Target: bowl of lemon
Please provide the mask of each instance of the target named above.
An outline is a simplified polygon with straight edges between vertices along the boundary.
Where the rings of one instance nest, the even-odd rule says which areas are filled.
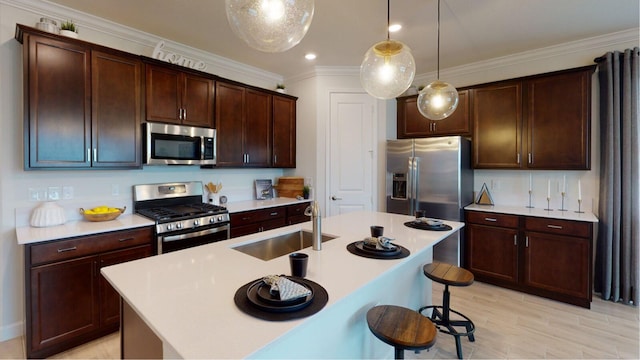
[[[117,208],[105,206],[99,206],[94,208],[86,210],[80,207],[80,212],[86,220],[95,222],[108,221],[113,220],[120,216],[126,210],[126,206],[122,208]]]

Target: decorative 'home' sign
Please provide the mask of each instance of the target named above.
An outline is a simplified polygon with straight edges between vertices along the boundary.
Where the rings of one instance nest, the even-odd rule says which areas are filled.
[[[198,70],[205,70],[207,66],[204,61],[187,58],[179,54],[174,53],[163,50],[165,43],[161,39],[155,47],[153,53],[152,57],[160,60],[186,67]]]

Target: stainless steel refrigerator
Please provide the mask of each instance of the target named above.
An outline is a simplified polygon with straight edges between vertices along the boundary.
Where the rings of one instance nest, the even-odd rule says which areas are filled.
[[[387,212],[392,213],[414,215],[416,210],[424,210],[427,217],[464,222],[464,207],[473,202],[473,171],[471,167],[471,145],[469,140],[458,136],[446,137],[394,140],[387,141],[386,186]],[[457,232],[441,242],[434,247],[434,259],[460,266],[463,258],[462,250],[463,228],[461,232]]]

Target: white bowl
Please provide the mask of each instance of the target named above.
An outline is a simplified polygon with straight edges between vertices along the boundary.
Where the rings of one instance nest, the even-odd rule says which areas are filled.
[[[45,202],[34,209],[31,216],[30,221],[30,225],[34,227],[46,227],[64,224],[66,221],[65,210],[54,202]]]

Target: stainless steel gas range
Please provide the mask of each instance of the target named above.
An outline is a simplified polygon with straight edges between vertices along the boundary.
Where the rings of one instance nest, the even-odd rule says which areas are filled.
[[[205,244],[229,239],[230,233],[229,213],[226,208],[202,202],[203,186],[201,181],[188,182],[135,185],[133,189],[135,213],[156,221],[157,248],[159,254],[175,251]]]

